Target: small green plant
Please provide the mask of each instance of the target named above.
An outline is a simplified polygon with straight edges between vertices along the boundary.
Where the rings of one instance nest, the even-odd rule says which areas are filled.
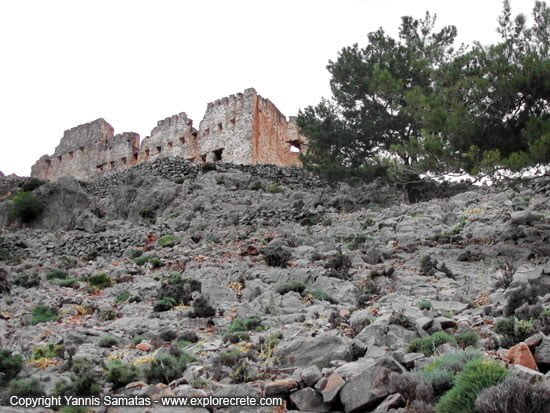
[[[399,325],[400,326],[407,329],[412,330],[414,329],[414,325],[410,320],[404,313],[400,312],[393,312],[389,320],[389,324]]]
[[[215,308],[211,306],[205,298],[201,296],[194,299],[193,304],[193,310],[190,316],[193,318],[204,318],[211,317],[215,316],[216,312]]]
[[[310,294],[313,299],[321,301],[326,301],[330,303],[331,304],[338,304],[338,301],[324,291],[317,289],[313,290],[308,290],[305,295]]]
[[[167,235],[160,237],[157,242],[159,246],[164,247],[166,248],[175,246],[177,240],[175,236],[171,235]]]
[[[34,325],[50,321],[57,321],[59,317],[58,314],[58,309],[44,305],[38,305],[33,309],[32,314],[31,324]]]
[[[244,319],[238,318],[232,321],[228,328],[228,332],[232,333],[235,332],[258,331],[262,331],[266,329],[262,324],[260,317],[252,317],[250,318],[246,318]]]
[[[504,347],[508,347],[516,344],[524,340],[534,333],[534,326],[532,321],[528,320],[520,320],[515,317],[500,318],[495,324],[495,332],[504,336],[500,343]]]
[[[37,378],[28,378],[26,379],[15,379],[11,381],[8,390],[7,394],[11,396],[27,397],[36,398],[43,396],[47,396],[42,385]]]
[[[51,343],[46,344],[48,345],[42,346],[38,346],[33,350],[32,359],[35,360],[43,358],[49,358],[47,359],[56,358],[63,358],[64,353],[65,349],[63,345],[59,345]]]
[[[63,380],[57,382],[52,395],[59,396],[97,396],[100,392],[100,387],[98,383],[98,374],[93,369],[93,365],[89,360],[83,359],[74,359],[72,364],[71,371],[70,382]]]
[[[484,389],[502,382],[509,373],[507,369],[497,362],[493,360],[482,358],[483,359],[474,360],[466,364],[463,371],[456,376],[455,383],[452,389],[447,392],[438,402],[436,408],[437,413],[476,413],[475,402],[476,398]]]
[[[129,301],[131,295],[128,291],[124,291],[115,298],[115,303],[120,304],[118,303],[123,303]]]
[[[98,340],[98,346],[102,348],[110,348],[114,346],[118,346],[120,341],[117,337],[110,335],[105,335]]]
[[[61,256],[59,259],[61,268],[68,269],[74,268],[77,264],[77,259],[73,258],[75,257],[67,256]]]
[[[250,189],[255,191],[260,190],[263,188],[262,183],[259,181],[255,181],[250,185]]]
[[[141,257],[143,254],[144,253],[143,250],[135,249],[131,249],[130,251],[129,249],[128,255],[133,259],[135,259]]]
[[[368,237],[362,234],[354,236],[354,237],[348,245],[349,250],[356,250],[359,248],[367,241]]]
[[[22,356],[17,354],[15,356],[10,350],[4,349],[0,349],[0,385],[5,385],[19,373],[23,366],[23,360]]]
[[[10,209],[9,214],[12,219],[18,219],[24,223],[29,223],[35,220],[39,216],[43,209],[43,205],[34,194],[30,192],[22,191],[13,196]]]
[[[431,310],[432,306],[431,300],[423,299],[418,302],[418,308],[421,310]]]
[[[140,211],[139,215],[144,219],[149,221],[153,224],[156,218],[156,213],[154,209],[150,208],[144,208],[144,209]]]
[[[168,311],[178,304],[177,303],[177,302],[174,298],[170,297],[163,297],[157,300],[156,300],[153,307],[153,311],[158,312]]]
[[[243,341],[247,341],[250,340],[250,336],[247,332],[243,331],[238,331],[236,332],[230,332],[224,335],[224,339],[223,337],[224,342],[228,342],[232,344],[235,344]]]
[[[60,280],[67,279],[69,275],[68,274],[67,272],[62,270],[57,269],[52,271],[51,271],[46,274],[46,279],[49,280]]]
[[[475,346],[478,344],[479,340],[479,336],[475,331],[471,330],[467,330],[467,331],[460,332],[454,335],[458,346],[461,348],[465,348],[469,346]]]
[[[297,280],[294,280],[287,282],[276,287],[276,292],[282,295],[283,295],[289,292],[295,292],[299,294],[305,293],[304,292],[307,286],[301,281]]]
[[[451,335],[445,332],[440,331],[435,333],[430,336],[425,338],[421,338],[413,340],[409,345],[408,352],[419,352],[425,354],[426,356],[430,356],[434,354],[438,346],[447,343],[454,345],[456,342],[455,338]]]
[[[88,278],[88,281],[89,285],[98,289],[102,289],[110,287],[112,285],[112,281],[110,277],[105,273],[101,273],[94,276]]]
[[[107,381],[112,382],[114,389],[118,388],[123,387],[132,382],[136,380],[139,376],[139,370],[137,366],[129,364],[124,363],[119,360],[115,360],[107,366]]]
[[[149,384],[158,383],[162,383],[167,384],[181,376],[187,367],[189,357],[179,357],[172,355],[161,355],[150,363],[149,367],[145,371],[146,378]]]
[[[34,273],[30,275],[26,274],[19,276],[14,280],[14,284],[25,288],[31,288],[39,285],[40,283],[40,278],[38,274]]]
[[[269,185],[268,185],[266,189],[267,192],[272,193],[279,193],[283,191],[283,189],[281,185],[277,183],[273,183]]]
[[[160,268],[164,266],[165,265],[163,261],[160,259],[156,257],[152,257],[149,259],[149,263],[150,263],[152,268]]]
[[[283,247],[279,245],[272,245],[268,246],[261,251],[264,256],[265,262],[268,266],[272,266],[277,267],[286,268],[290,259],[291,259],[292,255],[288,248]]]
[[[62,287],[73,287],[77,285],[79,283],[77,279],[73,278],[67,278],[69,279],[60,280],[56,281],[55,284]]]

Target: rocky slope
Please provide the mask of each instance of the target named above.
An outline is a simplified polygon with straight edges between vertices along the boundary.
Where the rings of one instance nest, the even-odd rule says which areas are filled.
[[[222,165],[201,168],[176,159],[163,159],[85,184],[69,178],[33,188],[32,193],[43,207],[35,219],[25,225],[14,220],[12,197],[26,181],[0,182],[0,328],[1,357],[21,357],[21,368],[0,377],[6,386],[3,399],[28,384],[46,394],[115,394],[160,396],[223,395],[263,395],[284,397],[288,411],[429,411],[436,402],[436,387],[430,381],[431,397],[410,396],[396,378],[419,372],[437,356],[475,347],[529,382],[547,383],[550,362],[550,297],[550,177],[486,188],[419,187],[407,190],[381,184],[329,186],[306,171],[263,166],[253,167]],[[135,409],[96,407],[95,411],[125,412]],[[247,410],[241,407],[214,410],[224,412]],[[255,408],[247,411],[283,411]],[[186,408],[177,411],[208,411]],[[430,199],[432,194],[448,195]]]

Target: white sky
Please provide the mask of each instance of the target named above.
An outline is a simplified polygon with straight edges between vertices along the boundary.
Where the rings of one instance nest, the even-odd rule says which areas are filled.
[[[403,15],[422,17],[426,10],[438,13],[439,25],[453,24],[458,27],[460,41],[470,42],[477,39],[487,44],[496,40],[496,20],[502,6],[502,0],[278,0],[274,2],[255,0],[47,0],[0,0],[0,171],[28,176],[32,164],[43,154],[52,154],[65,129],[102,117],[112,124],[116,133],[134,131],[145,137],[159,120],[185,110],[198,127],[208,102],[253,86],[263,96],[269,98],[288,116],[330,94],[326,64],[342,47],[357,42],[364,46],[367,33],[381,27],[394,34]],[[534,0],[512,0],[513,12],[530,15]]]

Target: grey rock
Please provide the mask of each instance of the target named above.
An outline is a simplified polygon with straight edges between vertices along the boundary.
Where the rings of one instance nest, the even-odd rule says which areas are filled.
[[[331,410],[329,406],[323,402],[323,398],[318,392],[313,389],[308,387],[297,391],[291,394],[290,397],[291,402],[301,411],[323,412],[327,412]]]
[[[312,366],[302,369],[301,374],[301,378],[304,383],[308,386],[313,386],[322,376],[321,370],[316,366]]]
[[[367,411],[374,408],[390,394],[389,381],[390,374],[393,372],[402,373],[406,371],[396,360],[391,357],[385,357],[375,363],[358,376],[346,383],[340,392],[340,399],[345,409],[345,413],[351,413]]]
[[[540,344],[535,348],[534,356],[537,363],[542,364],[550,364],[550,337],[546,336],[544,336]]]
[[[320,368],[328,366],[332,360],[343,360],[350,361],[352,358],[349,343],[349,341],[341,337],[332,335],[323,335],[315,338],[298,338],[288,342],[282,343],[277,349],[275,355],[279,360],[280,365],[286,367],[304,367],[314,365]]]

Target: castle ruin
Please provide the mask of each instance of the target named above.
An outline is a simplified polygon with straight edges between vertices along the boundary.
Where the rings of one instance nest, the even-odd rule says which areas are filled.
[[[115,135],[113,126],[101,118],[65,131],[63,136],[53,155],[43,155],[32,167],[31,176],[52,181],[64,176],[71,176],[85,181],[106,173],[122,170],[159,157],[179,157],[195,163],[216,162],[225,162],[237,164],[271,164],[279,166],[301,166],[299,154],[307,148],[307,140],[299,134],[294,117],[286,118],[271,101],[260,96],[252,87],[240,93],[208,103],[206,111],[197,131],[193,126],[193,121],[183,112],[160,121],[149,136],[140,141],[140,136],[132,131]]]

